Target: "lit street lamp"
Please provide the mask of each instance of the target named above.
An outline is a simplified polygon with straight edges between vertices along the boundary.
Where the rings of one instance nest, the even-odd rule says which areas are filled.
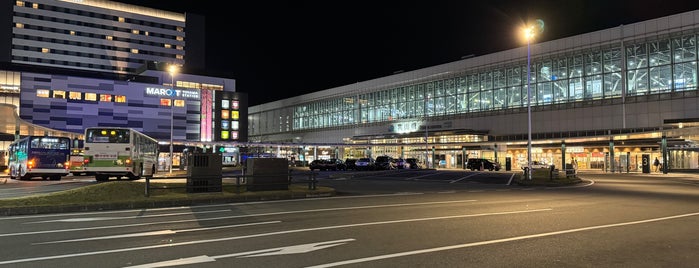
[[[532,163],[531,156],[532,154],[531,149],[532,145],[531,110],[531,86],[530,88],[531,80],[531,54],[530,45],[531,41],[535,36],[537,29],[539,33],[543,32],[544,24],[542,20],[536,20],[537,24],[535,25],[529,25],[523,28],[524,37],[527,42],[527,97],[528,119],[528,131],[527,154],[527,179],[531,180],[532,171],[531,164]]]
[[[174,119],[174,112],[173,114],[174,106],[174,99],[171,99],[170,104],[171,115],[170,134],[169,158],[169,171],[170,175],[172,173],[173,159],[173,141]],[[171,82],[173,92],[175,90],[174,77],[178,70],[178,67],[175,65],[170,65],[168,69],[169,74],[170,72],[171,78]],[[175,97],[174,93],[172,96]]]

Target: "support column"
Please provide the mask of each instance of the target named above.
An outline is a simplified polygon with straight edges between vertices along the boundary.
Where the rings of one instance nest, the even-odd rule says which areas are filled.
[[[661,142],[661,146],[662,160],[663,158],[662,165],[662,170],[663,174],[667,174],[668,172],[668,157],[667,144],[667,140],[665,134],[666,133],[663,133]]]
[[[430,162],[431,162],[433,168],[436,168],[434,162],[435,164],[435,146],[432,146],[432,158]]]
[[[614,144],[613,137],[610,136],[609,143],[609,152],[610,160],[609,158],[610,165],[610,169],[611,173],[614,173],[615,171],[614,151]]]
[[[497,144],[494,144],[494,162],[498,162],[499,164],[498,157],[498,149]]]
[[[562,161],[562,167],[559,168],[560,171],[561,169],[564,173],[567,168],[566,167],[566,145],[564,140],[561,141],[562,145],[561,143]],[[572,162],[571,165],[572,167]]]
[[[462,167],[465,171],[466,167],[466,164],[468,160],[468,156],[466,152],[466,147],[464,146],[462,146],[462,160],[461,165],[462,163]]]

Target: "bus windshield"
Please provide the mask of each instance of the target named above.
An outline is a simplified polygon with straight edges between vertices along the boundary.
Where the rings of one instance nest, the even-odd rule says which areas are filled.
[[[130,136],[129,129],[88,129],[86,132],[85,141],[92,143],[130,143]]]

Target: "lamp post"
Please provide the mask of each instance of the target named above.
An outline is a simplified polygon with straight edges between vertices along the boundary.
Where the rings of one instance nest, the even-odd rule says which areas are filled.
[[[429,99],[429,97],[426,92],[425,95],[425,99],[423,113],[425,125],[425,168],[429,168],[430,161],[428,156],[429,154],[428,132],[428,127],[429,127],[427,119],[427,107]]]
[[[524,36],[527,42],[527,99],[528,121],[528,130],[527,153],[527,179],[530,180],[532,179],[531,156],[532,139],[531,116],[531,90],[530,86],[531,82],[531,73],[530,69],[531,61],[530,45],[531,41],[534,37],[534,30],[533,26],[528,26],[524,28]]]
[[[174,118],[174,99],[171,99],[170,105],[171,115],[170,133],[169,156],[169,171],[170,175],[172,173],[173,159],[173,150]],[[170,72],[172,89],[173,91],[175,88],[174,79],[174,75],[177,73],[178,69],[176,65],[170,65],[168,69],[169,74]]]

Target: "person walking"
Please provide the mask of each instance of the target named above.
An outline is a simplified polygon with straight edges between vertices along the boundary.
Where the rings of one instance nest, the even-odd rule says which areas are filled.
[[[659,171],[659,167],[660,163],[658,158],[656,157],[653,164],[656,172],[658,172]]]

